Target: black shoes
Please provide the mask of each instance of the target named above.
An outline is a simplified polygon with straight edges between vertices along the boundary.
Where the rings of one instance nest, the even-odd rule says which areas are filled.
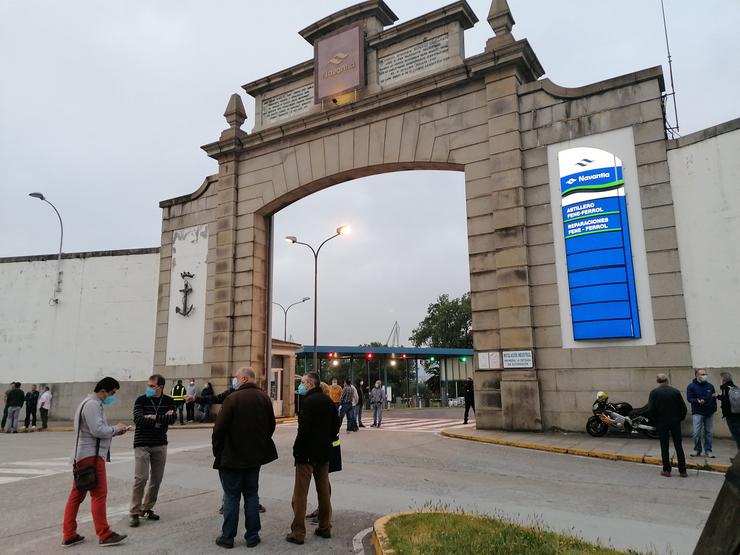
[[[248,540],[246,544],[248,548],[252,548],[255,547],[261,543],[261,540],[258,536],[256,539],[249,541]]]
[[[266,508],[262,505],[260,504],[259,503],[258,508],[259,513],[264,513],[266,512]]]
[[[76,534],[72,539],[66,540],[62,542],[62,547],[70,547],[79,544],[83,542],[85,538],[82,536],[78,534]]]
[[[330,530],[318,528],[316,528],[314,534],[319,537],[327,539],[331,538],[331,534]]]
[[[224,540],[220,537],[218,537],[215,542],[218,546],[229,549],[233,548],[234,546],[233,542],[229,542],[225,540]]]
[[[112,531],[112,534],[105,539],[99,541],[99,545],[104,546],[104,547],[117,545],[121,543],[126,539],[127,535],[123,534],[119,534]]]
[[[160,516],[154,513],[153,510],[148,510],[144,512],[143,516],[147,518],[149,520],[156,521],[160,520]]]
[[[140,518],[138,514],[132,514],[134,515],[130,515],[130,519],[129,524],[130,527],[138,527],[140,524]]]

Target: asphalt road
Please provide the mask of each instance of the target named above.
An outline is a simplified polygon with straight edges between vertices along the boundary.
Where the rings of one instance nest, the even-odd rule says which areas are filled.
[[[296,424],[279,425],[275,437],[280,459],[262,469],[260,492],[268,513],[262,515],[262,543],[254,552],[277,553],[355,553],[356,546],[370,554],[367,538],[356,544],[379,515],[416,508],[438,507],[505,516],[525,522],[537,522],[619,547],[679,554],[692,552],[724,477],[706,472],[691,472],[689,479],[661,478],[657,467],[531,451],[444,438],[435,433],[439,429],[462,424],[460,410],[442,410],[388,412],[381,429],[364,428],[358,433],[342,434],[344,471],[332,475],[334,518],[333,538],[326,540],[310,535],[303,547],[284,542],[292,515],[290,504],[293,481],[291,450]],[[213,544],[220,530],[220,488],[210,452],[210,430],[174,430],[170,431],[170,452],[157,510],[163,519],[155,524],[144,521],[138,529],[128,529],[126,514],[133,474],[131,436],[114,439],[113,461],[108,465],[109,486],[108,509],[112,529],[130,536],[119,550],[126,553],[216,553],[222,550]],[[74,444],[73,433],[0,434],[0,553],[59,553],[62,512],[72,480],[67,458]],[[85,553],[98,550],[86,500],[80,511],[80,531],[89,540],[68,552]],[[312,492],[308,504],[315,507],[315,496]]]

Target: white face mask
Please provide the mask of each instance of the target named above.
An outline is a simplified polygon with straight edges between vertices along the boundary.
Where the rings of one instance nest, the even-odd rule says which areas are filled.
[[[380,382],[376,382],[375,386],[376,388],[380,388],[381,387],[381,383]]]

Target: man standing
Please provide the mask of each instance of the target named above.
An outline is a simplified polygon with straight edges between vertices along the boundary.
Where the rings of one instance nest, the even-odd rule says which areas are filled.
[[[8,410],[7,421],[5,429],[5,433],[17,433],[19,414],[25,400],[24,392],[22,391],[20,382],[15,382],[10,390],[6,393],[7,399],[6,401]]]
[[[381,425],[383,408],[387,399],[385,388],[383,388],[380,380],[375,381],[375,387],[370,392],[370,402],[373,413],[373,422],[372,427],[379,428]]]
[[[51,407],[52,395],[48,385],[43,387],[43,391],[39,399],[39,410],[41,418],[42,424],[42,430],[46,430],[48,427],[48,415]]]
[[[183,409],[185,402],[186,390],[182,383],[182,379],[178,379],[176,385],[172,388],[171,392],[171,396],[175,404],[177,412],[179,416],[180,425],[184,425]]]
[[[127,536],[113,532],[108,525],[106,512],[107,482],[105,461],[110,461],[110,448],[112,436],[124,434],[130,428],[123,424],[109,426],[104,413],[104,407],[114,402],[116,393],[120,387],[119,382],[110,376],[99,381],[94,388],[94,393],[87,396],[78,407],[75,418],[75,424],[77,439],[74,457],[78,469],[90,466],[95,467],[96,477],[95,487],[90,490],[91,498],[91,509],[93,521],[100,546],[111,546],[121,543]],[[84,542],[84,537],[78,534],[76,518],[80,504],[84,501],[87,491],[78,490],[74,482],[66,504],[64,514],[62,546],[69,547]]]
[[[353,389],[350,380],[346,380],[340,397],[339,422],[340,427],[346,414],[347,418],[347,433],[354,431],[354,428],[352,423]]]
[[[11,382],[9,389],[5,391],[4,396],[4,407],[3,411],[2,420],[0,424],[0,430],[4,430],[6,425],[8,413],[8,397],[10,392],[15,386],[15,382]]]
[[[194,422],[195,401],[186,399],[186,421],[190,423]],[[186,394],[189,398],[193,398],[196,396],[197,390],[195,383],[195,379],[191,378],[189,384],[186,388]]]
[[[692,411],[694,450],[690,456],[695,457],[702,456],[702,439],[703,439],[705,457],[714,458],[712,451],[713,416],[717,409],[717,404],[716,400],[717,394],[713,385],[708,380],[706,369],[695,369],[695,379],[687,386],[687,400],[691,403]]]
[[[37,389],[37,385],[33,384],[30,391],[25,394],[26,413],[25,417],[24,426],[27,432],[29,429],[29,424],[31,424],[31,429],[32,431],[36,429],[37,408],[39,397],[39,393]]]
[[[175,404],[171,397],[164,395],[165,378],[157,373],[149,377],[145,393],[136,399],[133,409],[133,419],[135,424],[134,447],[135,462],[133,491],[129,509],[131,527],[139,527],[141,516],[153,521],[157,521],[161,518],[153,511],[164,472],[167,454],[167,427],[176,421]]]
[[[734,401],[735,409],[733,412],[733,403],[731,397],[737,398],[740,394],[740,390],[735,385],[732,380],[732,375],[728,372],[720,372],[722,383],[720,387],[721,393],[720,397],[722,414],[725,419],[730,432],[736,443],[739,450],[740,448],[740,409],[737,408],[738,401]]]
[[[687,477],[685,457],[682,445],[681,424],[687,413],[687,408],[679,391],[668,384],[667,374],[661,373],[656,376],[657,387],[652,390],[649,396],[648,406],[651,423],[656,426],[659,435],[663,468],[661,475],[665,477],[671,477],[671,468],[669,452],[669,435],[671,436],[676,454],[680,476]]]
[[[466,380],[464,393],[465,401],[464,424],[468,424],[469,411],[472,407],[472,409],[475,414],[474,386],[473,378],[469,376]]]
[[[362,423],[361,417],[364,404],[365,393],[364,388],[364,384],[363,380],[359,380],[356,388],[358,396],[358,400],[356,408],[356,412],[358,427],[365,427]]]
[[[224,400],[212,432],[212,448],[215,459],[214,466],[218,471],[224,493],[224,520],[221,534],[215,543],[221,547],[232,548],[238,529],[240,499],[244,498],[246,528],[245,537],[247,547],[256,547],[260,542],[259,532],[261,527],[259,513],[259,499],[258,492],[260,467],[277,459],[277,451],[272,438],[276,425],[271,399],[257,386],[254,371],[249,368],[240,368],[236,376],[238,388]]]
[[[331,386],[329,388],[329,395],[331,399],[334,403],[338,411],[341,403],[341,396],[343,391],[343,387],[339,385],[337,378],[332,378],[331,382]]]
[[[298,429],[293,448],[293,454],[295,462],[295,479],[292,503],[294,518],[291,524],[291,531],[286,537],[286,541],[296,544],[304,544],[306,529],[305,522],[307,497],[312,475],[316,485],[318,500],[318,516],[319,524],[315,531],[315,535],[325,538],[331,538],[331,488],[329,480],[329,461],[333,442],[337,437],[340,425],[337,411],[331,399],[322,393],[319,376],[314,371],[304,375],[298,388],[298,392],[303,398],[298,419]]]

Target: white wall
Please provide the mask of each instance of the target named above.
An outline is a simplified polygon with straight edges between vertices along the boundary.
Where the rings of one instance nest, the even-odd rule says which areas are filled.
[[[166,356],[166,366],[178,365],[199,364],[203,361],[206,303],[208,236],[208,225],[202,225],[173,231],[172,252],[172,267],[171,271]],[[187,279],[192,290],[188,296],[188,309],[192,306],[192,310],[187,317],[175,312],[178,307],[182,310],[184,281],[181,275],[185,271],[194,276]]]
[[[154,253],[62,259],[63,281],[58,306],[48,304],[56,278],[56,260],[34,260],[0,263],[0,383],[16,380],[26,383],[95,382],[105,376],[112,376],[120,380],[146,380],[152,371],[159,262],[159,253]]]
[[[692,136],[679,140],[679,147],[668,152],[683,284],[693,363],[695,367],[740,367],[740,201],[740,130],[736,130],[692,143]]]

